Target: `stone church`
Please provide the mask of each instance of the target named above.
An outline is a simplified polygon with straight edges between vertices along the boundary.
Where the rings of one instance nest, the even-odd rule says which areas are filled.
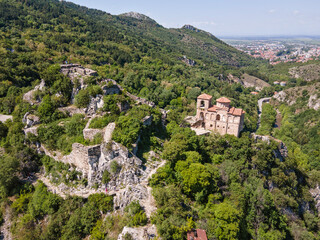
[[[211,105],[212,96],[205,94],[201,94],[197,99],[197,112],[196,116],[188,119],[186,119],[191,125],[192,128],[196,129],[208,130],[220,133],[222,135],[227,134],[234,135],[238,137],[244,126],[244,117],[245,113],[242,109],[230,107],[230,103],[231,101],[227,98],[223,97],[216,100],[216,105]]]

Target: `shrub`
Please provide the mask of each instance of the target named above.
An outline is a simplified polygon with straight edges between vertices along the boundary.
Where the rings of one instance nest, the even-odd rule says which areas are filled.
[[[111,173],[114,174],[120,171],[121,169],[121,165],[118,164],[117,161],[115,161],[115,160],[111,162],[110,167]]]
[[[107,184],[110,180],[110,174],[108,170],[105,170],[103,173],[102,178],[102,182],[103,184]]]

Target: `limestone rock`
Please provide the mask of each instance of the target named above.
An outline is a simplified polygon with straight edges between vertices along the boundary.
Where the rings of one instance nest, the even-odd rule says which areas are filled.
[[[44,90],[45,86],[45,81],[42,79],[40,84],[36,86],[35,87],[33,90],[31,90],[23,95],[23,100],[30,103],[32,105],[40,102],[39,99],[34,99],[34,94],[37,90],[42,91]]]
[[[143,199],[147,198],[148,193],[147,188],[141,185],[128,185],[121,191],[119,191],[119,195],[118,193],[114,198],[114,205],[115,209],[121,209],[125,208],[128,204],[135,200],[137,200],[139,201]]]
[[[286,100],[286,98],[287,94],[283,91],[281,91],[279,92],[272,97],[281,102],[282,102]]]
[[[313,197],[316,204],[316,209],[317,207],[318,213],[319,213],[320,213],[320,189],[318,185],[316,188],[312,189],[310,189],[310,192],[312,196]],[[319,215],[320,217],[320,214],[317,215]]]
[[[31,133],[37,136],[38,136],[38,134],[37,130],[39,126],[38,125],[36,126],[31,127],[24,129],[25,136],[26,135],[29,133]]]
[[[40,124],[40,118],[37,116],[33,115],[28,112],[24,115],[24,116],[22,120],[23,123],[26,124],[25,128],[29,128],[38,124]]]
[[[8,121],[6,120],[11,119],[12,121],[13,117],[12,115],[6,115],[0,114],[0,121],[3,122]]]
[[[103,97],[102,95],[98,95],[94,98],[95,97],[91,97],[90,102],[86,110],[86,114],[90,116],[90,115],[94,115],[97,111],[98,109],[103,107],[104,104]]]
[[[317,94],[313,95],[311,95],[308,102],[308,106],[309,108],[313,108],[314,110],[318,110],[320,107],[320,98],[317,97]]]
[[[153,120],[153,116],[151,115],[152,116],[147,116],[142,119],[143,125],[148,126],[150,126],[151,125]]]
[[[124,227],[122,233],[120,234],[119,235],[117,240],[123,240],[126,238],[124,238],[126,234],[130,234],[131,235],[133,240],[146,240],[155,239],[157,236],[157,230],[155,225],[150,225],[152,226],[148,226],[136,228]]]
[[[182,61],[189,66],[195,66],[196,64],[197,63],[193,60],[189,59],[185,56],[182,57],[178,59]]]

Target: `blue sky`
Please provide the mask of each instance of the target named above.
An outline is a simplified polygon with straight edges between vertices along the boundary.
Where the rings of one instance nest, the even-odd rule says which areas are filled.
[[[207,31],[217,36],[262,36],[285,35],[320,35],[320,0],[191,0],[163,0],[159,1],[145,0],[72,0],[74,3],[92,8],[99,9],[112,14],[118,14],[131,11],[142,13],[150,17],[165,27],[170,28],[178,28],[186,24],[190,24],[194,26]]]

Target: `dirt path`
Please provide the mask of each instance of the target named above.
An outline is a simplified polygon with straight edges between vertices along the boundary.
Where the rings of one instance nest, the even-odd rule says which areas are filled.
[[[153,176],[152,175],[156,173],[159,168],[165,165],[166,161],[163,160],[160,164],[159,166],[158,166],[149,173],[145,180],[141,182],[141,185],[147,188],[147,191],[148,197],[140,202],[140,203],[145,210],[147,217],[150,218],[151,214],[157,209],[156,206],[156,204],[152,194],[152,189],[148,184],[149,179]]]
[[[7,206],[5,210],[4,216],[4,222],[1,228],[0,240],[12,240],[12,236],[10,231],[11,223],[11,211],[9,206]]]

